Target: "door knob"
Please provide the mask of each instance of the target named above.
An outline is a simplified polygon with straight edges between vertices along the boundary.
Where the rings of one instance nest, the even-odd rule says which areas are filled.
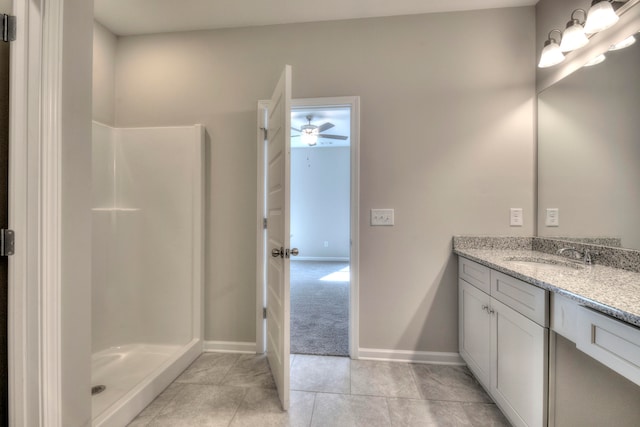
[[[299,251],[298,248],[294,248],[290,250],[290,255],[294,256],[298,256],[299,255]]]
[[[276,248],[272,249],[271,253],[272,257],[279,257],[283,258],[285,253],[284,248],[282,247],[278,248],[280,249]]]

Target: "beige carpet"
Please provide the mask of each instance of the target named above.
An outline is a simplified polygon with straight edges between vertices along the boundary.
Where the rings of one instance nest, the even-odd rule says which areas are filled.
[[[336,356],[348,356],[349,292],[349,283],[348,262],[291,261],[291,354],[329,355]]]

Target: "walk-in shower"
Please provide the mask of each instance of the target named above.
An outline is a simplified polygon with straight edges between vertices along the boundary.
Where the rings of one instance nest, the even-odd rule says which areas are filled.
[[[202,326],[203,188],[204,128],[199,125],[183,127],[151,128],[115,128],[93,122],[93,189],[94,193],[92,267],[92,405],[94,426],[124,426],[200,354],[202,347]]]

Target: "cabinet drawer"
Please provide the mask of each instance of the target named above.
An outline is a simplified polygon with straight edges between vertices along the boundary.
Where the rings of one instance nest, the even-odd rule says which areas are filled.
[[[548,327],[548,292],[545,290],[499,272],[491,270],[491,296],[517,311],[543,327]]]
[[[461,257],[459,257],[459,277],[469,283],[475,286],[489,295],[490,289],[490,269],[487,267],[480,264]]]
[[[581,306],[578,308],[579,318],[577,348],[636,384],[640,385],[640,329],[613,319]]]
[[[576,302],[568,298],[555,293],[553,293],[551,297],[551,312],[550,327],[555,332],[575,343],[577,341],[578,327],[578,314],[579,304]]]

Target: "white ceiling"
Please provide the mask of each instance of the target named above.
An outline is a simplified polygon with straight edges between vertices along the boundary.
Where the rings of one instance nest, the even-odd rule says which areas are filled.
[[[362,18],[418,14],[425,13],[523,6],[536,4],[538,0],[324,0],[320,2],[313,0],[95,0],[95,18],[117,35],[127,35],[253,26]]]

